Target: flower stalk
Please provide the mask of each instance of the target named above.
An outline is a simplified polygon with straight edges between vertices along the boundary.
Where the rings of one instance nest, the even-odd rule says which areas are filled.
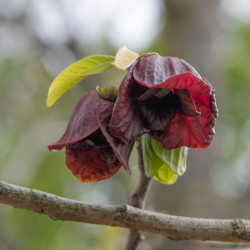
[[[138,138],[136,142],[136,146],[138,153],[138,162],[140,175],[140,179],[139,184],[134,194],[132,194],[129,200],[129,205],[139,208],[144,209],[152,181],[152,178],[147,177],[145,174],[143,156],[143,152],[141,142],[140,138],[139,140]],[[144,235],[139,231],[131,230],[130,229],[126,245],[125,250],[133,250],[137,249],[138,246],[141,241],[145,239]]]

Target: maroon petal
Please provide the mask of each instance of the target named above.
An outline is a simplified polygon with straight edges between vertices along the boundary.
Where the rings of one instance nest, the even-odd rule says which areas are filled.
[[[122,164],[118,161],[110,165],[107,165],[106,160],[103,156],[99,147],[94,147],[85,151],[81,150],[77,150],[66,147],[66,165],[71,171],[80,181],[89,183],[90,182],[95,182],[110,178],[112,176],[118,171]]]
[[[109,124],[113,110],[114,102],[109,101],[107,100],[101,99],[98,106],[97,115],[100,127],[105,137],[109,144],[112,148],[117,157],[127,172],[130,174],[129,159],[134,143],[134,141],[130,142],[127,144],[124,143],[120,140],[111,136],[110,132],[109,131]]]
[[[64,134],[59,141],[54,144],[49,146],[49,150],[60,150],[67,145],[75,143],[85,138],[97,130],[99,126],[96,115],[96,111],[98,103],[101,98],[99,94],[95,90],[87,94],[79,101],[72,114],[66,130]]]
[[[129,70],[122,82],[120,86],[117,100],[114,107],[109,127],[111,135],[119,138],[122,142],[127,143],[132,141],[136,138],[145,133],[149,131],[146,128],[137,111],[132,99],[132,89],[134,81],[132,76],[134,67],[137,64],[134,64]]]
[[[85,151],[93,147],[99,147],[100,149],[101,154],[103,155],[106,160],[107,165],[110,165],[117,161],[118,161],[118,159],[107,141],[100,128],[92,134],[86,138],[80,141],[73,144],[68,145],[67,148],[68,148],[76,150],[80,150]]]
[[[177,109],[179,102],[177,97],[171,92],[170,93],[166,95],[161,97],[155,96],[151,96],[148,100],[144,101],[138,101],[137,103],[138,111],[145,122],[149,128],[151,132],[154,131],[158,132],[162,131],[163,132],[164,131],[166,127],[174,117],[177,111]]]
[[[155,138],[160,140],[166,149],[171,149],[183,146],[191,147],[196,148],[205,148],[209,146],[215,134],[214,128],[218,112],[215,100],[215,95],[207,96],[197,93],[191,93],[193,99],[197,108],[202,114],[197,116],[192,117],[183,115],[178,111],[175,117],[166,128],[165,133],[162,135]]]
[[[201,77],[197,71],[189,64],[183,60],[177,58],[169,57],[164,57],[156,55],[152,55],[146,57],[137,63],[134,70],[133,74],[135,81],[148,88],[157,88],[180,89],[186,89],[191,92],[197,92],[201,93],[205,95],[210,95],[215,92],[215,91],[207,81]]]
[[[200,114],[199,110],[198,112],[195,103],[190,93],[185,89],[175,89],[174,91],[175,93],[178,97],[180,103],[179,108],[179,112],[180,110],[181,114],[188,116],[196,116]]]

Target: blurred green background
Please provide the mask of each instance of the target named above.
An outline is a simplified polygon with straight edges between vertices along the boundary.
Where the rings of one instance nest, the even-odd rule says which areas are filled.
[[[14,0],[10,1],[0,0],[0,172],[1,180],[18,185],[38,189],[69,198],[89,202],[107,204],[125,204],[138,183],[137,157],[135,151],[131,159],[132,173],[129,177],[122,168],[113,178],[94,184],[83,184],[77,181],[66,167],[64,161],[64,152],[48,153],[47,145],[54,143],[63,133],[72,110],[76,103],[85,93],[101,84],[118,85],[125,74],[112,69],[100,75],[89,77],[72,89],[51,108],[46,108],[45,104],[48,88],[53,78],[72,62],[85,56],[93,54],[109,54],[114,55],[119,47],[125,44],[132,50],[139,52],[156,51],[160,54],[181,57],[193,65],[217,90],[216,96],[220,114],[216,127],[217,135],[209,148],[205,150],[190,149],[186,173],[173,186],[166,186],[154,181],[147,204],[148,209],[177,215],[212,218],[243,218],[250,219],[250,111],[250,2],[246,0],[164,0],[73,0]],[[0,250],[56,250],[67,249],[78,250],[121,249],[126,239],[127,230],[123,229],[68,222],[53,221],[45,216],[17,209],[0,204]],[[211,243],[187,242],[176,242],[159,235],[146,234],[147,240],[141,244],[140,249],[146,250],[181,249],[196,250],[218,247]]]

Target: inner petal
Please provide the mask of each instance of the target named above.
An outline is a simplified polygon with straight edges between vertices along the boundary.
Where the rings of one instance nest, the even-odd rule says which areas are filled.
[[[166,127],[174,117],[177,111],[178,106],[178,104],[179,106],[178,99],[171,91],[170,93],[163,97],[155,96],[150,97],[147,101],[136,101],[138,110],[142,119],[143,119],[144,123],[148,126],[151,131],[151,132],[156,131],[164,131]]]
[[[175,94],[178,96],[179,102],[179,110],[181,114],[188,116],[196,116],[202,114],[198,111],[197,111],[195,103],[191,95],[188,90],[184,89],[174,89]]]
[[[86,138],[78,142],[68,145],[69,148],[74,149],[82,150],[86,150],[90,148],[95,146],[100,147],[104,147],[109,146],[109,145],[106,139],[102,133],[100,128],[92,134],[90,135]]]

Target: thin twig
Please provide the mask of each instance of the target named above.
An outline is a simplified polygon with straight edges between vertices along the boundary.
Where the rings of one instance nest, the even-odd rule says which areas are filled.
[[[164,235],[175,240],[191,240],[214,241],[235,242],[250,243],[250,220],[236,219],[230,219],[226,220],[218,219],[191,218],[153,212],[137,208],[127,205],[121,205],[117,206],[105,205],[89,204],[82,202],[68,199],[44,192],[32,189],[22,187],[10,184],[0,181],[0,203],[32,211],[40,214],[44,214],[55,220],[71,221],[118,227],[122,227],[134,230],[149,232]]]
[[[140,179],[139,184],[135,193],[130,197],[129,204],[130,205],[135,207],[144,209],[150,187],[151,186],[152,178],[148,178],[145,174],[143,156],[142,146],[139,138],[136,145],[138,153],[138,159],[140,174]],[[125,249],[128,250],[135,250],[141,241],[145,238],[141,232],[133,230],[130,230],[127,241]]]

